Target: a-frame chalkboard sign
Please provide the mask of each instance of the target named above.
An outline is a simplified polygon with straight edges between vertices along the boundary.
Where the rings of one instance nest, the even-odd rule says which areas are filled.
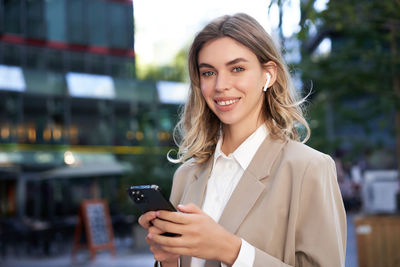
[[[115,253],[115,249],[113,233],[109,209],[106,201],[101,199],[95,199],[91,200],[85,200],[81,203],[78,216],[78,223],[75,229],[73,250],[72,251],[72,259],[74,259],[76,252],[81,248],[88,248],[90,251],[90,258],[94,259],[96,252],[100,250],[110,250],[113,256]]]

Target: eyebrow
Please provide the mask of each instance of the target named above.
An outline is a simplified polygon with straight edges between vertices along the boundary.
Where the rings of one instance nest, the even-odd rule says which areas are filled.
[[[243,58],[238,58],[234,59],[224,64],[227,66],[233,65],[238,63],[241,62],[247,62],[249,61]],[[207,63],[200,63],[198,66],[199,69],[203,67],[209,68],[213,68],[215,67]]]
[[[249,61],[243,58],[237,58],[233,60],[226,63],[225,65],[227,66],[236,64],[240,62],[247,62]]]

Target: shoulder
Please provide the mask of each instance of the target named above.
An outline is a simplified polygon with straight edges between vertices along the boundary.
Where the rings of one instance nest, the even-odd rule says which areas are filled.
[[[322,163],[326,164],[330,164],[333,162],[332,158],[328,155],[308,146],[308,145],[293,140],[289,140],[283,149],[283,155],[287,160],[296,162],[304,164],[320,164]]]
[[[195,160],[194,159],[190,159],[179,166],[175,172],[174,177],[174,181],[183,179],[192,173],[193,173],[199,168],[199,164],[195,162]]]
[[[302,143],[294,141],[289,141],[285,148],[286,151],[284,152],[286,156],[288,161],[290,161],[292,166],[295,166],[296,171],[301,175],[301,179],[302,187],[311,188],[324,187],[328,184],[336,183],[337,178],[336,171],[336,166],[334,160],[328,155],[312,148]]]
[[[281,148],[279,155],[274,163],[274,167],[278,170],[289,169],[293,175],[293,178],[297,177],[295,180],[305,176],[326,176],[321,173],[329,173],[331,174],[336,172],[335,164],[332,158],[328,155],[310,147],[308,145],[295,141],[291,140],[287,140]]]

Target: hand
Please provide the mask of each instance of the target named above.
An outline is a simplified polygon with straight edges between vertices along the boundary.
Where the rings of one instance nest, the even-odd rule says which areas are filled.
[[[226,230],[194,204],[180,205],[177,207],[181,213],[176,212],[158,211],[156,213],[157,218],[152,221],[153,225],[162,232],[168,232],[177,233],[181,236],[173,237],[168,237],[153,233],[149,233],[148,238],[152,241],[160,246],[162,250],[173,254],[193,256],[198,258],[218,260],[226,264],[231,265],[235,262],[241,246],[241,239]]]
[[[146,243],[150,244],[150,249],[153,254],[155,259],[158,261],[162,262],[162,263],[164,267],[169,266],[177,266],[177,262],[179,257],[179,254],[175,254],[164,251],[159,245],[151,240],[150,240],[147,235],[146,239]],[[153,226],[152,222],[156,217],[156,212],[152,211],[150,211],[140,216],[138,220],[139,224],[144,228],[148,230],[148,234],[155,235],[159,235],[165,232],[161,230],[156,227]]]
[[[153,254],[155,259],[160,262],[162,262],[163,266],[164,267],[168,264],[173,264],[170,266],[177,266],[178,259],[180,255],[167,252],[167,251],[163,250],[161,246],[155,242],[150,239],[149,240],[149,235],[159,235],[165,232],[155,227],[150,227],[148,231],[148,234],[146,238],[146,242],[150,245],[150,249]]]
[[[156,214],[158,214],[154,211],[150,211],[146,213],[145,213],[139,217],[138,222],[143,228],[148,229],[152,226],[151,220],[152,221],[157,217]]]

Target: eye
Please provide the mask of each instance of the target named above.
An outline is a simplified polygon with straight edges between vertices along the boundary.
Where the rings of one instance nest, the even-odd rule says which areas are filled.
[[[206,72],[202,72],[201,75],[205,77],[208,77],[214,75],[216,74],[212,71],[204,71]]]
[[[232,71],[235,72],[239,72],[244,71],[244,68],[240,67],[234,67]]]

